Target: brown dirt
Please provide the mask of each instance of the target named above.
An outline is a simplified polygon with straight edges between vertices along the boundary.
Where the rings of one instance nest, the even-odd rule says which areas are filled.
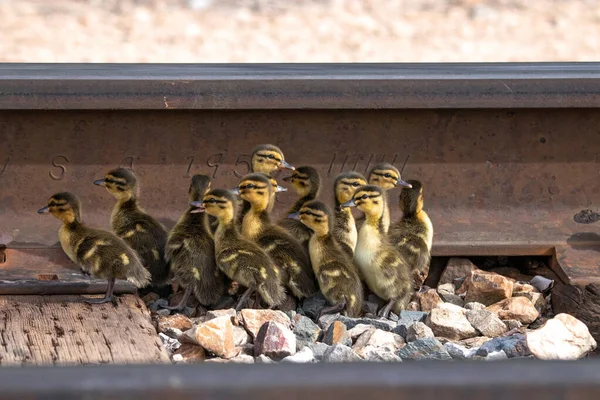
[[[207,0],[0,0],[0,61],[5,62],[409,62],[506,61],[596,61],[600,53],[600,2],[593,0],[297,0],[212,0],[212,4],[194,9],[193,4],[211,3]]]

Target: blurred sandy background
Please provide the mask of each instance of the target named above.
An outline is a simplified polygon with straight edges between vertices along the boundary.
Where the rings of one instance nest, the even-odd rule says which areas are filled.
[[[0,62],[410,62],[493,61],[592,61],[600,59],[600,0],[294,0],[0,0]]]

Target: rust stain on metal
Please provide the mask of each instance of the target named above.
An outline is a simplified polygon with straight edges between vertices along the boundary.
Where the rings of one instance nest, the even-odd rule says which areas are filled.
[[[140,183],[142,206],[168,227],[172,226],[186,207],[189,177],[198,172],[214,177],[213,187],[231,188],[249,169],[249,152],[258,143],[273,143],[281,147],[288,161],[295,165],[313,165],[323,177],[322,200],[332,202],[332,183],[338,173],[353,169],[365,173],[378,162],[404,163],[403,178],[420,180],[424,183],[425,205],[435,226],[433,255],[440,256],[499,255],[551,255],[574,235],[584,232],[600,233],[600,224],[579,224],[573,218],[579,211],[600,205],[600,181],[595,178],[600,167],[600,109],[451,110],[309,110],[175,111],[168,113],[157,111],[0,111],[0,141],[10,144],[0,149],[1,174],[0,211],[0,233],[10,234],[9,249],[60,249],[56,246],[59,221],[35,213],[53,192],[70,190],[82,199],[84,220],[94,226],[108,229],[113,200],[108,193],[92,184],[93,180],[118,165],[134,168]],[[574,283],[600,280],[600,252],[586,250],[586,256],[567,268],[567,274]],[[292,190],[278,195],[275,217],[279,217],[295,199]],[[397,192],[389,192],[393,219],[398,218]]]

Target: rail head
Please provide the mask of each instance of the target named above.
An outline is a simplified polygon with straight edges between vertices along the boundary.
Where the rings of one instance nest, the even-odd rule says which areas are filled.
[[[15,64],[0,64],[0,110],[225,110],[248,109],[398,109],[487,108],[600,108],[600,63],[438,63],[268,64]]]

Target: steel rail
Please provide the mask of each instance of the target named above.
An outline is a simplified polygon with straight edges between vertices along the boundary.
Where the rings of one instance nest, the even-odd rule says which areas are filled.
[[[16,64],[0,64],[0,110],[161,110],[169,109],[206,110],[257,109],[394,109],[503,108],[577,108],[600,107],[600,63],[510,63],[338,64]]]

